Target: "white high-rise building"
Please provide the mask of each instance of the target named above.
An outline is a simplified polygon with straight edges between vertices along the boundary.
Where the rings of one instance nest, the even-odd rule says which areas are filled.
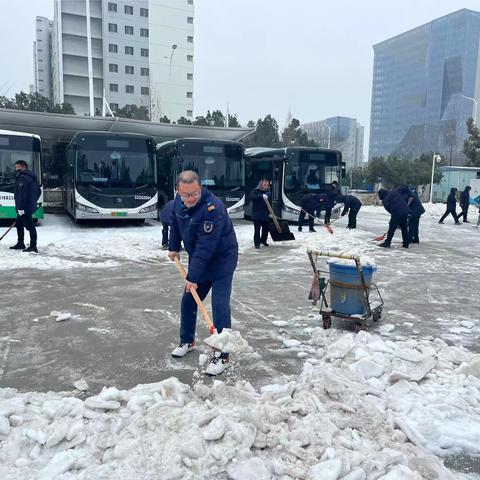
[[[53,26],[53,22],[45,17],[36,17],[36,40],[33,45],[34,71],[34,79],[33,90],[46,97],[52,98],[51,73],[51,34]]]
[[[355,118],[336,116],[327,119],[300,125],[301,130],[307,133],[308,138],[315,141],[320,147],[336,149],[342,151],[342,158],[346,165],[347,170],[356,167],[361,166],[364,160],[363,150],[364,148],[364,129]]]
[[[54,22],[37,17],[37,25],[42,21],[42,31],[37,30],[36,52],[40,40],[45,44],[45,29],[50,40],[48,54],[50,61],[49,75],[52,87],[42,93],[39,86],[40,68],[35,60],[35,83],[37,91],[49,97],[56,103],[70,102],[78,115],[92,115],[102,111],[104,97],[113,111],[128,105],[145,106],[151,113],[152,120],[156,121],[165,116],[174,122],[182,117],[193,118],[194,92],[194,11],[193,0],[128,0],[124,1],[90,0],[55,0]]]

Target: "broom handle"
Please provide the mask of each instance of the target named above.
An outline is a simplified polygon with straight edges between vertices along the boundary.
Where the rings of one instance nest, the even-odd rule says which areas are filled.
[[[282,233],[282,229],[281,228],[270,204],[268,200],[264,198],[265,203],[270,214],[273,222],[278,232],[278,233]]]
[[[5,236],[15,227],[16,223],[16,220],[8,229],[0,238],[0,241],[2,241]]]
[[[215,329],[209,314],[195,289],[191,289],[190,291],[196,303],[200,310],[201,315],[205,322],[211,334],[212,334]],[[186,279],[187,274],[183,266],[178,257],[175,257],[175,264],[183,279]]]

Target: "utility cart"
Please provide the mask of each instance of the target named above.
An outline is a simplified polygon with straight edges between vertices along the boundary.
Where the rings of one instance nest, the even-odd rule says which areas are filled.
[[[323,328],[327,329],[331,327],[332,317],[354,322],[355,332],[362,330],[370,319],[376,323],[381,317],[384,303],[378,288],[371,280],[376,269],[375,265],[361,265],[361,261],[359,256],[308,249],[307,252],[314,274],[310,296],[313,305],[317,305],[319,299],[321,301],[320,306]],[[330,257],[337,260],[328,261],[329,271],[321,270],[318,266],[319,257]]]

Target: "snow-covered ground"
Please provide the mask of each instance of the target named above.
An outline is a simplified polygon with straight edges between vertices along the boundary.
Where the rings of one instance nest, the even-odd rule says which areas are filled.
[[[390,480],[467,478],[466,474],[444,468],[461,457],[464,471],[480,457],[480,376],[478,287],[476,281],[480,272],[479,230],[469,225],[436,224],[445,206],[432,204],[421,222],[420,244],[402,250],[397,236],[390,251],[378,248],[372,238],[385,232],[388,216],[379,206],[362,208],[357,232],[344,229],[345,219],[339,220],[332,236],[321,226],[316,234],[294,232],[298,240],[253,250],[251,225],[242,223],[236,226],[241,252],[232,301],[233,328],[239,329],[255,352],[236,356],[226,376],[213,381],[203,376],[204,355],[192,354],[178,362],[169,361],[169,353],[176,340],[181,281],[160,247],[161,227],[156,223],[142,227],[77,227],[64,217],[49,216],[39,230],[39,255],[8,251],[8,243],[0,242],[0,273],[2,280],[0,326],[0,420],[0,479],[223,479]],[[306,299],[312,274],[305,252],[307,247],[353,253],[373,259],[379,268],[375,279],[386,301],[382,321],[355,336],[342,322],[325,332]],[[199,340],[207,334],[199,322]],[[471,209],[470,220],[476,220],[476,209]]]

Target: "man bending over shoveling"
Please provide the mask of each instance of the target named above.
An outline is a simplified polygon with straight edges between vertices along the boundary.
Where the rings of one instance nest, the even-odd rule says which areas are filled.
[[[181,240],[189,256],[189,264],[181,306],[180,345],[171,352],[173,357],[182,357],[195,348],[195,335],[197,306],[191,293],[195,289],[202,301],[212,289],[212,300],[213,322],[218,334],[225,328],[231,328],[230,300],[233,276],[238,260],[238,244],[232,223],[222,202],[208,190],[202,187],[198,175],[192,171],[184,171],[179,175],[177,183],[177,195],[174,202],[174,212],[172,220],[168,256],[173,262],[179,255]],[[223,372],[228,365],[229,359],[229,352],[214,351],[205,372],[209,375],[217,375]]]

